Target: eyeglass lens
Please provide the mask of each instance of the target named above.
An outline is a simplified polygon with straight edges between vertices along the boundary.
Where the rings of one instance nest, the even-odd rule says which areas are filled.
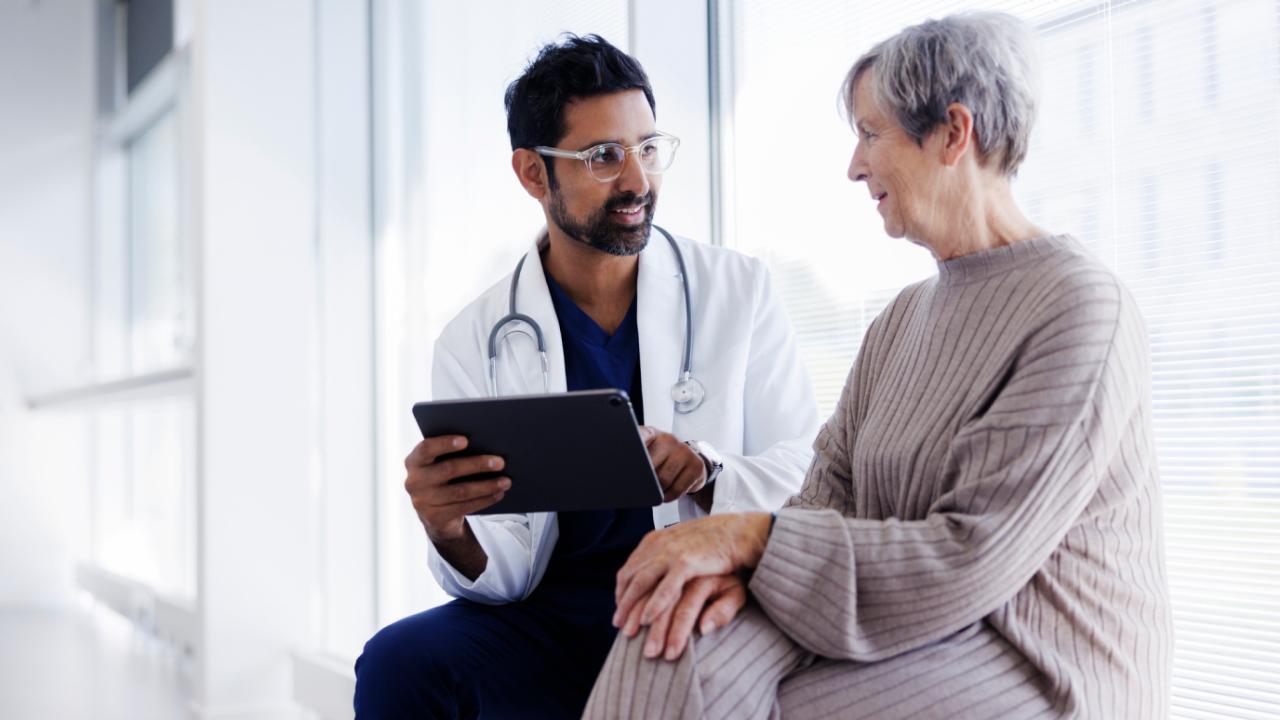
[[[674,157],[675,143],[668,138],[652,138],[640,146],[637,153],[640,164],[644,171],[651,174],[661,173],[669,167]],[[625,162],[626,150],[619,145],[606,145],[596,149],[588,159],[588,167],[594,177],[601,180],[611,180],[620,175]]]

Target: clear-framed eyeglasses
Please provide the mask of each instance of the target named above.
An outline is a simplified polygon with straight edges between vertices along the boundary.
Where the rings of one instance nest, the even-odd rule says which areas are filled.
[[[539,145],[532,149],[541,155],[583,160],[586,164],[589,172],[593,178],[600,182],[611,182],[622,174],[627,155],[634,152],[642,170],[647,174],[660,174],[670,166],[680,142],[675,136],[659,132],[655,135],[634,147],[626,147],[617,143],[606,143],[578,152],[557,149]]]

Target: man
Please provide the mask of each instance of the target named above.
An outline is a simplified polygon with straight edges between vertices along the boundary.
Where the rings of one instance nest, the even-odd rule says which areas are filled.
[[[359,717],[578,717],[615,634],[613,626],[615,574],[648,531],[712,513],[778,508],[799,487],[818,425],[816,402],[787,318],[761,263],[733,252],[681,239],[648,241],[662,176],[679,141],[656,131],[653,94],[640,64],[598,37],[570,38],[545,47],[505,94],[514,173],[524,188],[542,206],[548,225],[518,269],[514,309],[540,325],[548,362],[544,370],[527,323],[514,321],[499,328],[491,378],[490,333],[512,310],[511,275],[486,292],[448,325],[436,344],[433,384],[436,399],[538,393],[614,387],[628,389],[667,503],[656,509],[476,516],[471,514],[498,501],[510,484],[508,477],[447,486],[449,479],[502,468],[502,458],[485,456],[437,462],[439,456],[465,447],[464,437],[427,438],[408,456],[406,487],[431,542],[430,566],[438,582],[458,600],[393,624],[371,639],[357,665],[356,711]],[[705,387],[705,398],[677,409],[672,390],[682,374],[686,329],[685,280],[689,285],[693,374]]]

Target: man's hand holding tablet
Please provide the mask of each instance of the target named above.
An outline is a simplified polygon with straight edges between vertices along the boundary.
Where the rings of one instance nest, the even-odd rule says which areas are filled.
[[[500,471],[504,465],[503,458],[493,455],[457,456],[439,460],[441,456],[464,450],[468,440],[461,436],[442,436],[423,439],[405,460],[408,477],[405,484],[415,510],[430,539],[447,561],[470,579],[475,580],[485,569],[487,557],[465,521],[465,516],[492,505],[501,500],[512,481],[505,477],[450,484],[455,479],[475,474]]]
[[[549,396],[503,400],[491,399],[420,404],[414,412],[424,433],[446,431],[452,434],[432,434],[416,446],[405,462],[408,473],[405,487],[432,543],[452,566],[473,581],[486,569],[487,557],[465,519],[467,515],[482,512],[501,501],[513,484],[513,478],[501,474],[508,461],[493,452],[514,453],[524,464],[517,462],[511,473],[526,478],[525,495],[535,488],[544,498],[533,500],[533,510],[546,511],[603,508],[610,499],[597,496],[612,493],[618,507],[654,505],[690,494],[703,509],[709,511],[714,488],[707,481],[708,469],[703,457],[673,435],[648,426],[637,426],[623,393],[613,391],[564,394],[561,401]],[[658,482],[646,495],[643,478],[636,478],[636,462],[642,463],[647,452],[649,483]],[[466,454],[473,441],[459,432],[467,425],[480,435],[477,455]],[[618,481],[631,489],[612,487]],[[581,499],[588,503],[582,507],[573,506]]]

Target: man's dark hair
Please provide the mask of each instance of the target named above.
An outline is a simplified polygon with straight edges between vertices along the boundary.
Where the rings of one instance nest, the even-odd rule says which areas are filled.
[[[558,41],[545,45],[520,76],[508,86],[505,96],[508,132],[513,150],[541,146],[553,147],[568,133],[565,124],[565,108],[572,101],[636,89],[642,90],[656,117],[655,100],[648,78],[638,61],[594,33],[582,37],[566,32]],[[546,164],[549,183],[554,190],[555,182],[552,159],[548,157]]]

